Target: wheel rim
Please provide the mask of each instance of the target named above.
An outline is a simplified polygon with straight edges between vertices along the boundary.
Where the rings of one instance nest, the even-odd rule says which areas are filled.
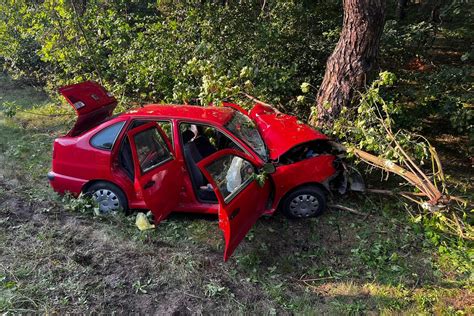
[[[309,217],[317,213],[319,207],[319,203],[318,199],[314,196],[309,194],[301,194],[292,199],[289,206],[290,212],[292,216],[299,217]]]
[[[93,198],[94,200],[98,205],[100,213],[106,214],[108,213],[117,212],[120,208],[120,202],[117,196],[113,191],[106,189],[99,189],[93,193]]]

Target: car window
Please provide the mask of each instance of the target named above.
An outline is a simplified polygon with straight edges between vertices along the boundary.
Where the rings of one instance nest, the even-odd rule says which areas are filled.
[[[144,173],[152,169],[161,164],[161,163],[170,159],[171,155],[166,145],[165,141],[159,132],[157,128],[150,128],[134,135],[134,139],[139,162],[142,173]]]
[[[158,121],[155,123],[157,123],[169,139],[172,144],[173,146],[174,144],[172,134],[172,123],[169,121]]]
[[[125,123],[125,120],[114,124],[105,128],[93,136],[90,142],[93,147],[107,150],[111,150],[117,138],[117,137]]]
[[[174,146],[174,141],[172,135],[172,125],[171,121],[154,121],[158,124],[165,134],[169,139],[172,145]],[[134,120],[129,129],[132,129],[148,123],[153,121],[151,120]]]
[[[194,143],[202,159],[217,151],[224,149],[235,149],[243,152],[242,148],[234,141],[225,134],[212,126],[202,124],[186,123],[181,123],[179,127],[182,139],[183,145]]]
[[[268,161],[268,156],[267,149],[263,140],[254,122],[247,116],[239,112],[235,111],[231,119],[226,123],[225,127],[241,140],[254,150],[264,161]]]
[[[229,203],[234,197],[254,179],[255,168],[253,166],[250,162],[238,156],[232,155],[226,155],[217,159],[205,167],[215,182],[224,199],[225,203]]]

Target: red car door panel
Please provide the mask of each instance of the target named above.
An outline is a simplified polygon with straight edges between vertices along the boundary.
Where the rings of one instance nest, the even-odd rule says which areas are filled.
[[[174,157],[171,151],[170,144],[165,134],[156,123],[152,122],[135,128],[128,132],[127,136],[130,143],[134,162],[135,178],[134,186],[136,191],[141,195],[147,206],[152,212],[154,216],[156,225],[175,209],[179,201],[179,194],[183,179],[181,164]]]
[[[245,236],[258,219],[265,212],[265,207],[269,197],[271,188],[268,180],[262,187],[254,180],[255,168],[259,166],[256,161],[249,156],[239,151],[228,149],[217,152],[199,162],[198,166],[214,189],[219,202],[219,227],[224,232],[225,244],[224,261],[228,259]]]

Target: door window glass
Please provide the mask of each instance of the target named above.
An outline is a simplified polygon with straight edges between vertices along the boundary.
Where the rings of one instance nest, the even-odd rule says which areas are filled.
[[[217,159],[205,167],[215,182],[226,203],[230,202],[234,197],[254,179],[255,170],[252,164],[246,160],[238,156],[232,155],[226,155],[218,159]]]
[[[174,145],[174,141],[172,135],[172,125],[171,121],[155,121],[160,127],[163,131],[170,141],[172,145]],[[143,120],[139,119],[141,120],[134,120],[130,126],[129,129],[133,129],[140,126],[154,121],[152,120]]]
[[[139,163],[142,173],[149,171],[163,162],[171,159],[171,154],[167,148],[166,143],[159,132],[157,128],[151,128],[134,135],[134,139],[136,147],[136,151],[138,156]]]

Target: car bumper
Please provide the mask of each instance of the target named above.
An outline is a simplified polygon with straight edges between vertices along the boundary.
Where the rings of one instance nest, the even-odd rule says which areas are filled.
[[[67,176],[50,171],[48,172],[47,177],[53,190],[61,194],[68,192],[72,193],[74,195],[80,194],[83,187],[88,180]]]

